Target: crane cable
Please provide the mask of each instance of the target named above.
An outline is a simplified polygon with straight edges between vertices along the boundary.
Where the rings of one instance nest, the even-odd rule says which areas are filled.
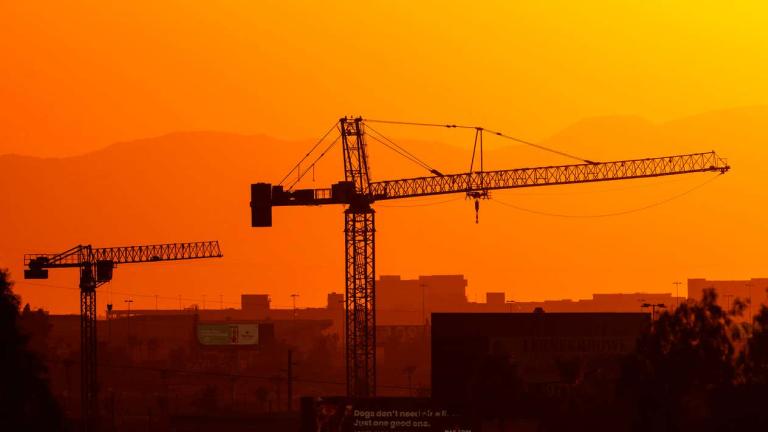
[[[300,169],[300,164],[309,157],[312,153],[325,139],[329,135],[331,131],[335,129],[337,125],[334,123],[331,127],[315,144],[305,155],[280,181],[278,184],[282,185],[285,180],[295,171]]]
[[[377,207],[394,208],[404,208],[421,207],[425,207],[437,205],[441,205],[449,202],[453,202],[462,199],[467,199],[464,197],[459,196],[453,198],[432,202],[416,203],[409,205],[403,205],[381,204],[377,204]]]
[[[451,128],[472,129],[479,130],[490,133],[497,136],[523,144],[537,148],[541,150],[553,153],[589,164],[595,164],[598,162],[583,158],[555,149],[538,144],[519,138],[505,134],[501,132],[477,126],[472,126],[452,124],[427,123],[419,122],[394,121],[390,120],[365,119],[363,120],[367,122],[387,124],[433,127]]]
[[[298,175],[296,180],[287,187],[287,190],[292,190],[293,187],[300,182],[303,178],[311,169],[313,170],[320,159],[324,157],[327,152],[336,144],[341,136],[341,134],[339,134],[320,154],[302,173],[299,169]]]
[[[632,209],[615,212],[590,215],[572,215],[546,212],[519,206],[494,198],[490,198],[494,201],[505,206],[524,212],[545,216],[567,218],[597,218],[619,216],[642,211],[665,204],[689,194],[703,187],[718,178],[721,174],[717,174],[707,179],[703,182],[683,192],[654,203],[649,204],[644,206]]]
[[[369,137],[389,148],[400,155],[423,168],[433,174],[443,176],[440,172],[413,154],[403,147],[399,145],[369,125],[366,125],[368,130],[375,134],[368,134]]]

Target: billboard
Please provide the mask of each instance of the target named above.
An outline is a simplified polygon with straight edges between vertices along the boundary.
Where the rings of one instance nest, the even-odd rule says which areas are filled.
[[[223,323],[209,324],[202,323],[197,325],[197,337],[200,344],[211,346],[228,346],[257,345],[259,342],[259,337],[258,324],[252,323],[245,324],[241,323]]]
[[[386,397],[356,398],[340,397],[304,397],[302,401],[302,432],[390,432],[394,431],[409,432],[471,432],[479,429],[472,426],[465,416],[459,415],[457,411],[436,404],[428,398]]]

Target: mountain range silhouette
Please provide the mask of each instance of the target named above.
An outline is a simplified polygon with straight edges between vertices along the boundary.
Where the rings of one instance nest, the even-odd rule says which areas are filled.
[[[0,155],[0,190],[4,203],[0,226],[0,265],[9,267],[28,298],[44,307],[46,302],[74,313],[78,301],[73,291],[27,286],[20,279],[23,253],[59,252],[82,242],[102,246],[219,239],[226,257],[220,261],[117,268],[112,290],[150,294],[218,297],[221,292],[234,307],[240,292],[273,292],[275,306],[288,305],[288,293],[300,291],[305,304],[323,304],[326,292],[343,290],[343,258],[342,207],[275,210],[273,229],[249,228],[249,184],[260,181],[277,183],[314,142],[289,142],[266,136],[211,132],[183,132],[119,143],[72,158],[43,158],[14,155]],[[732,274],[761,270],[755,263],[765,262],[766,253],[753,242],[764,242],[768,231],[760,213],[765,211],[768,105],[711,112],[658,124],[636,117],[601,117],[585,119],[557,132],[541,144],[594,160],[626,159],[715,150],[733,166],[732,172],[705,188],[654,210],[612,219],[562,220],[533,215],[490,203],[482,205],[480,225],[475,226],[472,206],[459,196],[378,203],[378,272],[411,274],[466,273],[479,290],[516,292],[527,298],[583,296],[608,287],[616,278],[631,281],[616,291],[632,291],[648,286],[647,269],[657,267],[651,260],[676,267],[675,277],[694,277],[728,273],[719,257],[729,248],[738,248],[750,254]],[[579,215],[637,207],[683,192],[706,179],[700,175],[681,178],[614,183],[501,192],[493,196],[526,208]],[[496,141],[485,153],[486,169],[578,163],[519,144]],[[395,140],[444,173],[467,171],[472,150],[470,137],[464,147],[432,141]],[[371,175],[376,180],[430,174],[369,139]],[[326,187],[343,177],[338,143],[298,187]],[[50,285],[76,287],[76,274],[52,274]],[[626,254],[625,266],[616,267],[616,252]],[[596,263],[578,274],[586,259]],[[586,273],[598,269],[600,274],[589,280]],[[667,286],[651,286],[647,290],[666,290]],[[395,136],[407,136],[408,130],[397,130]]]

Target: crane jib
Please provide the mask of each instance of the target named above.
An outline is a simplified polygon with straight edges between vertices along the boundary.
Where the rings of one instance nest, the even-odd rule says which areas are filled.
[[[339,204],[353,204],[357,199],[371,203],[375,201],[445,194],[518,188],[621,180],[704,172],[727,172],[731,167],[714,152],[708,152],[651,158],[565,165],[440,175],[372,182],[367,195],[357,194],[353,182],[344,181],[333,184],[331,188],[286,190],[282,186],[265,183],[251,184],[252,227],[272,227],[271,207],[276,206],[297,206]]]

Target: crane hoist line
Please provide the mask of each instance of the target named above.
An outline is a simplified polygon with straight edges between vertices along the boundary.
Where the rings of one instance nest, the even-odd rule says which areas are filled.
[[[371,205],[378,201],[461,193],[475,200],[475,209],[479,209],[479,199],[488,198],[490,191],[519,188],[613,181],[707,172],[725,173],[730,169],[729,165],[713,151],[669,156],[601,162],[585,159],[483,128],[457,125],[370,120],[370,122],[463,129],[475,129],[475,146],[469,172],[446,174],[431,169],[432,175],[419,177],[372,181],[368,173],[369,166],[366,142],[366,119],[345,117],[339,120],[337,127],[341,138],[344,167],[344,179],[327,188],[299,189],[294,190],[267,183],[251,184],[251,226],[256,227],[272,227],[272,207],[292,206],[345,205],[345,334],[347,394],[353,397],[375,396],[376,380],[375,324],[375,212]],[[483,170],[482,149],[483,131],[581,161],[575,164],[487,171]],[[475,163],[475,153],[479,156],[478,170]]]

